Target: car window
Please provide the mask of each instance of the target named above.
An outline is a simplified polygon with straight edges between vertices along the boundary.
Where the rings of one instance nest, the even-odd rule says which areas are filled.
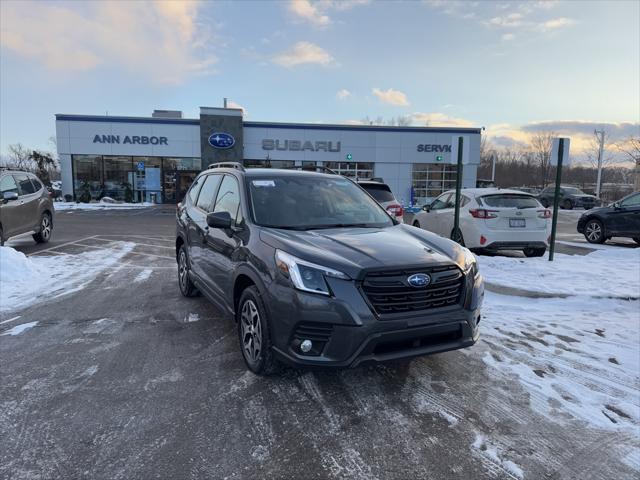
[[[637,206],[640,205],[640,193],[639,193],[629,197],[622,201],[620,205],[623,207]]]
[[[387,184],[360,184],[376,201],[381,202],[387,202],[394,201],[394,196]]]
[[[34,185],[35,191],[38,191],[42,189],[43,188],[43,184],[35,177],[31,177],[31,176],[29,177],[33,185]]]
[[[463,207],[470,202],[470,199],[467,197],[463,195],[461,197],[461,207]]]
[[[450,193],[445,193],[440,196],[434,200],[431,205],[431,210],[436,210],[441,209],[448,208],[449,198],[450,198],[452,194]]]
[[[574,195],[585,195],[585,193],[579,189],[577,188],[569,187],[571,188],[563,188],[562,191],[563,194]]]
[[[492,195],[487,195],[480,198],[482,204],[489,207],[506,208],[516,208],[520,209],[527,208],[537,208],[541,206],[536,198],[528,195],[512,194],[496,194]]]
[[[195,205],[198,194],[203,183],[205,177],[203,176],[202,176],[198,178],[192,183],[187,195],[191,203]]]
[[[28,195],[36,192],[36,190],[30,180],[26,174],[18,174],[14,176],[18,185],[19,193],[21,195]]]
[[[222,175],[217,174],[213,175],[208,175],[204,180],[204,182],[197,199],[196,206],[207,212],[211,212],[213,206],[215,193],[220,182],[221,176]]]
[[[11,192],[18,193],[18,187],[12,175],[4,175],[0,180],[0,195],[4,195],[4,193]]]
[[[221,212],[228,212],[237,225],[242,224],[242,216],[240,212],[240,199],[238,182],[232,175],[225,175],[218,191],[214,211],[214,213]]]

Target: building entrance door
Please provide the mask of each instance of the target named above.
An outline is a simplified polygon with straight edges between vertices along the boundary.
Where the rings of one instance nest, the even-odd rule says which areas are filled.
[[[181,201],[193,181],[200,172],[193,170],[168,170],[164,172],[163,186],[165,203],[177,203]]]

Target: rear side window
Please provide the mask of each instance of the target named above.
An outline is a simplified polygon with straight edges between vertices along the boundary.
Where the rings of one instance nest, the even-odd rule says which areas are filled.
[[[35,193],[36,190],[34,186],[31,182],[27,175],[15,175],[16,182],[17,182],[20,195],[26,195],[30,194]]]
[[[198,196],[196,206],[207,212],[211,212],[213,206],[215,193],[220,182],[220,175],[208,175],[204,181],[203,185]]]
[[[627,198],[623,201],[621,202],[621,206],[625,207],[638,206],[640,205],[640,193],[634,195]]]
[[[37,178],[33,177],[29,177],[31,180],[32,184],[33,184],[36,191],[38,191],[42,189],[43,187],[42,183]]]
[[[520,209],[527,208],[537,208],[541,206],[535,198],[529,195],[507,194],[495,194],[497,195],[492,195],[480,197],[481,203],[482,204],[489,207],[506,208],[516,208]]]
[[[374,185],[372,184],[367,184],[365,185],[361,185],[376,201],[381,202],[389,202],[395,200],[394,196],[389,187],[385,184]]]
[[[242,216],[240,212],[240,199],[238,183],[235,178],[229,175],[226,175],[223,180],[219,189],[214,210],[214,213],[219,212],[228,212],[233,220],[235,218],[235,224],[238,225],[242,223]]]
[[[18,187],[12,175],[4,175],[0,180],[0,195],[4,195],[6,193],[11,192],[18,193]]]

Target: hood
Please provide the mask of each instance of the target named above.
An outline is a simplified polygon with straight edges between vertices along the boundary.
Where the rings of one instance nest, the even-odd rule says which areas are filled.
[[[341,271],[353,278],[363,277],[365,271],[379,269],[410,268],[432,265],[457,264],[464,268],[464,252],[458,244],[426,231],[401,224],[384,228],[341,228],[321,230],[296,231],[268,228],[261,229],[260,237],[265,243],[302,259]]]

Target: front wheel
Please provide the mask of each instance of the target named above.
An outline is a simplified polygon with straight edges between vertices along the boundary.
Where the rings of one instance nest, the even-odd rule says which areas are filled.
[[[52,233],[52,228],[53,230],[51,215],[45,212],[41,217],[40,226],[40,231],[33,235],[33,239],[38,243],[46,243],[50,240]]]
[[[574,206],[572,201],[567,199],[562,204],[562,208],[567,210],[571,210],[575,207]]]
[[[604,243],[606,239],[604,231],[604,227],[600,221],[596,219],[592,219],[587,222],[585,227],[584,234],[585,238],[589,243],[598,244]]]
[[[544,255],[546,251],[546,248],[542,247],[538,248],[526,248],[522,251],[526,257],[540,257]]]
[[[0,227],[0,246],[4,246],[5,238],[4,240],[4,235],[2,227]]]
[[[239,342],[243,357],[249,370],[258,375],[267,375],[276,372],[279,366],[272,352],[267,314],[259,293],[255,286],[250,286],[244,290],[240,298],[236,314]]]
[[[197,295],[197,290],[190,277],[190,268],[185,246],[184,244],[180,246],[178,257],[178,276],[180,290],[183,296],[188,297],[193,297]]]

